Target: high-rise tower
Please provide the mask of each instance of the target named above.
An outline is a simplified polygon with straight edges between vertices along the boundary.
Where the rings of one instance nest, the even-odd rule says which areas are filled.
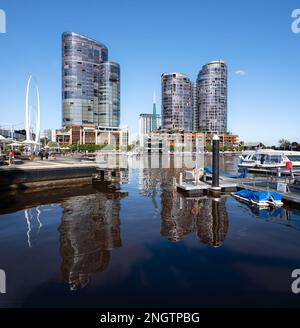
[[[71,32],[65,32],[62,36],[62,120],[63,126],[72,125],[93,124],[98,126],[111,127],[118,127],[120,124],[120,66],[116,63],[108,61],[108,50],[105,45],[90,38]]]
[[[163,128],[170,129],[183,129],[187,131],[193,131],[193,89],[192,84],[189,78],[185,74],[175,72],[170,74],[165,73],[161,75],[162,95],[162,122]]]
[[[100,66],[100,70],[99,91],[100,89],[99,98],[99,116],[98,125],[105,127],[118,127],[120,124],[120,68],[119,64],[112,62],[108,61],[101,64]]]
[[[196,95],[197,104],[195,112],[196,118],[194,121],[197,125],[195,128],[204,132],[216,133],[219,134],[227,132],[227,67],[224,61],[212,61],[202,67],[202,70],[199,72],[197,80],[197,97]]]

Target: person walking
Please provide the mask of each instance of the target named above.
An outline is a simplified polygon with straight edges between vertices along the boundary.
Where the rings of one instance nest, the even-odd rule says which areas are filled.
[[[42,149],[40,150],[38,155],[39,155],[41,160],[43,160],[44,156],[44,150]]]
[[[15,155],[14,150],[12,147],[9,152],[9,166],[10,166],[15,163],[14,159],[15,161]]]

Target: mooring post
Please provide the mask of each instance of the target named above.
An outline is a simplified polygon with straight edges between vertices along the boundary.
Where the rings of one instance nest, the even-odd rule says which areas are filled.
[[[213,166],[212,171],[212,183],[210,187],[208,189],[212,194],[213,196],[218,197],[219,197],[222,188],[220,187],[219,180],[219,156],[220,158],[219,149],[219,144],[220,140],[218,136],[216,134],[213,138],[213,157],[212,162]]]
[[[183,174],[181,171],[179,174],[179,185],[182,185],[183,183]]]
[[[214,135],[213,140],[213,170],[212,183],[212,187],[218,188],[219,186],[219,158],[220,156],[219,151],[220,149],[219,144],[220,140],[218,136],[216,135]]]

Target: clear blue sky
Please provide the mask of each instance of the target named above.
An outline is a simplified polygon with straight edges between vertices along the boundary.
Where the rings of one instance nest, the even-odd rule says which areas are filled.
[[[72,31],[89,36],[106,44],[109,49],[109,58],[121,64],[121,124],[128,124],[134,135],[137,131],[138,114],[142,112],[152,112],[152,90],[156,90],[158,97],[158,110],[160,107],[160,76],[162,72],[182,71],[194,81],[201,66],[211,60],[222,59],[226,61],[229,67],[229,100],[228,104],[229,130],[239,134],[243,141],[262,141],[268,144],[275,144],[281,136],[300,143],[300,111],[300,63],[299,59],[300,47],[300,34],[293,34],[291,30],[291,14],[293,10],[300,7],[300,0],[184,0],[179,1],[173,0],[87,0],[83,1],[71,0],[0,0],[0,8],[5,10],[7,18],[7,34],[0,34],[0,122],[24,122],[24,113],[26,80],[30,74],[34,74],[38,80],[41,94],[42,116],[42,128],[59,128],[61,124],[61,32]],[[244,75],[235,72],[244,71]]]

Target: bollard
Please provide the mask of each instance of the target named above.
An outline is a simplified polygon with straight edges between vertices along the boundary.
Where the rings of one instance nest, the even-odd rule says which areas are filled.
[[[277,176],[278,178],[281,177],[281,169],[282,168],[278,167],[277,172]]]
[[[182,185],[183,183],[183,174],[181,171],[179,174],[179,185]]]
[[[214,187],[218,188],[219,186],[219,155],[220,157],[219,150],[219,144],[220,140],[218,136],[216,134],[213,138],[213,170],[212,183],[212,187]]]

